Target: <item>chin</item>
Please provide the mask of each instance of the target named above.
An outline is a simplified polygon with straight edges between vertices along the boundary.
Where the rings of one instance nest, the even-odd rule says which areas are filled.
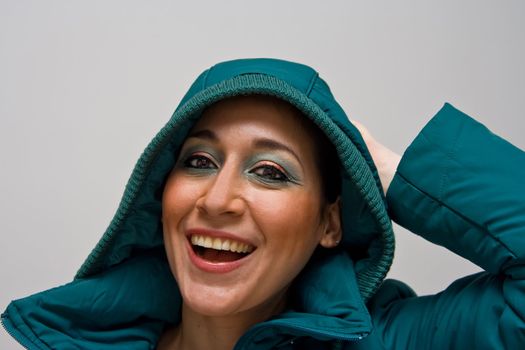
[[[248,305],[243,305],[242,298],[231,292],[231,289],[225,290],[221,288],[205,287],[200,287],[198,292],[192,292],[182,293],[183,300],[184,304],[196,313],[207,316],[216,317],[222,317],[232,315],[240,312],[251,307]]]
[[[248,292],[248,285],[243,284],[237,287],[241,290],[236,290],[233,286],[224,287],[199,286],[191,290],[181,291],[184,304],[195,313],[205,316],[212,317],[225,317],[237,315],[244,313],[257,322],[262,321],[282,311],[286,304],[286,298],[288,286],[284,288],[276,293],[265,298],[262,294],[259,298],[255,298],[253,293]]]

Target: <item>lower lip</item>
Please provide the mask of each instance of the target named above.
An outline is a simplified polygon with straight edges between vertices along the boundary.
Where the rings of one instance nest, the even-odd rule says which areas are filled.
[[[228,262],[211,262],[203,259],[195,253],[189,241],[186,240],[187,247],[189,254],[190,259],[193,264],[198,268],[203,271],[211,273],[227,273],[237,269],[247,261],[251,255],[251,254],[234,261]]]

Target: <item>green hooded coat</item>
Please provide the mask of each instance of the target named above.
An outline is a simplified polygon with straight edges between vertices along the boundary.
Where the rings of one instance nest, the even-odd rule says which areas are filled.
[[[198,77],[166,125],[146,148],[133,171],[116,214],[100,241],[70,283],[12,302],[2,315],[2,324],[25,348],[34,349],[154,349],[164,328],[180,321],[181,297],[164,253],[160,217],[162,188],[176,159],[177,151],[191,127],[206,107],[219,100],[235,95],[262,94],[275,96],[294,105],[315,123],[335,145],[342,164],[342,206],[343,240],[338,248],[317,252],[291,286],[290,305],[283,313],[250,328],[239,340],[234,349],[522,349],[525,345],[525,153],[492,133],[476,121],[446,104],[421,132],[404,154],[386,197],[382,192],[376,169],[359,133],[334,98],[325,82],[310,67],[290,62],[271,59],[250,59],[225,62],[213,66]],[[470,260],[487,271],[458,280],[438,295],[419,297],[406,285],[398,281],[384,279],[393,258],[394,240],[390,217],[404,227]]]

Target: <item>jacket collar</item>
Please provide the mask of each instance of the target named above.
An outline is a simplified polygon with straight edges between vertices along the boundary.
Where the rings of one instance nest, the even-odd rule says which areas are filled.
[[[158,250],[137,257],[104,272],[85,279],[78,279],[66,285],[12,302],[2,317],[7,329],[21,341],[33,344],[46,344],[56,349],[61,344],[76,345],[82,348],[100,348],[109,343],[114,344],[115,348],[137,349],[146,344],[155,344],[167,323],[176,324],[180,321],[181,297],[163,252]],[[317,252],[291,287],[289,309],[266,322],[254,325],[239,341],[235,349],[271,348],[281,343],[304,337],[314,338],[320,341],[347,340],[360,339],[371,331],[370,317],[359,293],[353,270],[353,264],[347,253],[341,250],[337,253],[326,254],[321,251]]]

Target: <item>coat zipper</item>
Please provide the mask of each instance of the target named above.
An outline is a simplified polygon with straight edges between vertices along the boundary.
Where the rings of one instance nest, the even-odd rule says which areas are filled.
[[[336,339],[333,339],[339,342],[339,347],[341,347],[343,341],[352,342],[360,341],[369,334],[364,333],[359,335],[351,336],[331,335]],[[255,335],[247,337],[243,336],[233,349],[237,350],[241,350],[245,349],[248,344],[249,344]],[[294,325],[292,328],[305,332],[305,335],[321,334],[317,332],[313,332],[310,328]],[[253,329],[251,333],[257,333]],[[292,341],[297,338],[296,336]],[[325,335],[327,334],[322,334]]]

